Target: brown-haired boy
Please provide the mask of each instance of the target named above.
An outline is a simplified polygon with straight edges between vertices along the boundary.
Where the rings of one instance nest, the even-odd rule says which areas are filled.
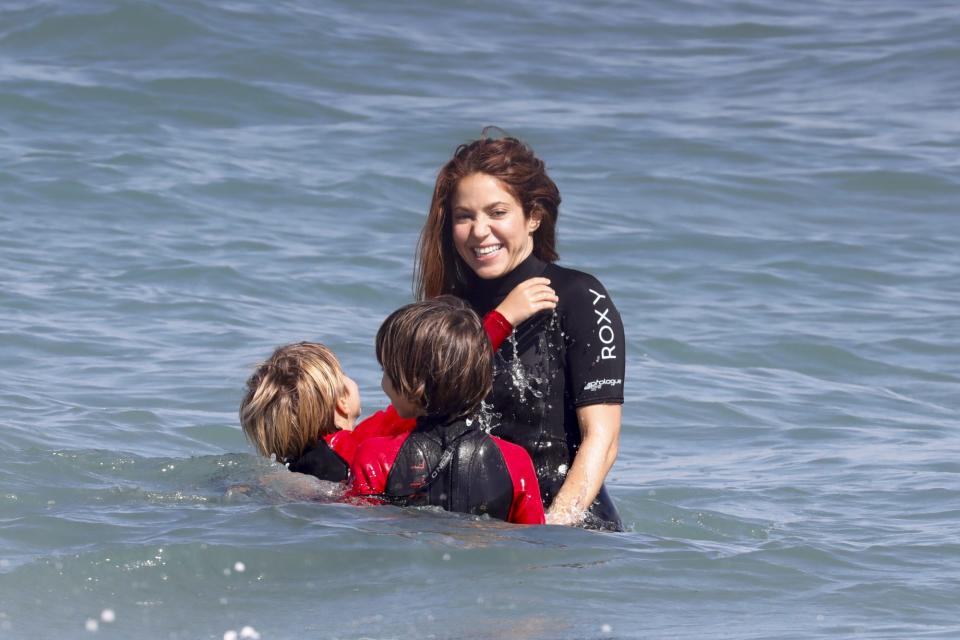
[[[377,357],[384,370],[382,385],[398,414],[404,418],[416,418],[416,426],[411,433],[367,439],[359,445],[350,468],[354,483],[349,495],[374,497],[388,503],[409,506],[438,506],[447,510],[494,517],[516,523],[544,524],[544,512],[532,460],[523,448],[487,434],[473,417],[492,386],[492,351],[479,318],[463,301],[449,295],[407,305],[392,313],[380,327],[376,340]]]

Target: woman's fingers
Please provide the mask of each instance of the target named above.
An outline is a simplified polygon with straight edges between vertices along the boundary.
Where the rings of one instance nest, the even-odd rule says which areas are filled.
[[[518,286],[527,287],[533,287],[541,285],[549,285],[550,281],[548,278],[542,277],[533,277],[524,281]]]

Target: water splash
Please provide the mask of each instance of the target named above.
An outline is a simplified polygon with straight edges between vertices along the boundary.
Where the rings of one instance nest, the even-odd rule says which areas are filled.
[[[513,388],[518,392],[519,401],[522,403],[526,402],[526,393],[538,399],[544,397],[544,392],[539,388],[546,382],[545,378],[539,377],[528,371],[523,365],[518,354],[519,351],[515,334],[512,334],[506,339],[511,346],[511,357],[506,362],[506,370]],[[549,332],[556,317],[554,313],[547,331],[540,334],[540,343],[539,347],[542,351],[546,345],[546,336]]]
[[[494,405],[482,400],[479,409],[470,417],[466,419],[466,425],[471,426],[476,422],[479,428],[487,433],[491,433],[493,429],[500,424],[502,413],[494,411]]]

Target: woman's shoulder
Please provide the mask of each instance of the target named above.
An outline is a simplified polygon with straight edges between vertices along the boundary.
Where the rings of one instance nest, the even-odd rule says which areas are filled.
[[[548,265],[544,273],[551,281],[550,286],[556,291],[562,306],[566,303],[574,303],[578,304],[585,301],[592,305],[601,300],[609,300],[609,294],[599,279],[589,273],[575,269],[558,265],[554,263]]]

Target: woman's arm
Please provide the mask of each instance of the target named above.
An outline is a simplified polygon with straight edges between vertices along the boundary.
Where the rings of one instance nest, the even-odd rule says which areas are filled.
[[[597,404],[579,407],[576,411],[582,438],[582,442],[564,482],[547,512],[546,524],[574,525],[582,521],[586,512],[598,494],[609,471],[617,457],[621,423],[622,407],[618,404]]]
[[[567,390],[576,413],[581,442],[562,485],[547,512],[547,523],[552,524],[576,524],[582,521],[587,510],[591,508],[617,455],[624,397],[623,388],[625,373],[625,339],[622,319],[603,285],[592,276],[581,272],[560,271],[564,278],[563,286],[558,286],[558,293],[565,301],[561,318],[566,343],[564,368],[568,376]]]

